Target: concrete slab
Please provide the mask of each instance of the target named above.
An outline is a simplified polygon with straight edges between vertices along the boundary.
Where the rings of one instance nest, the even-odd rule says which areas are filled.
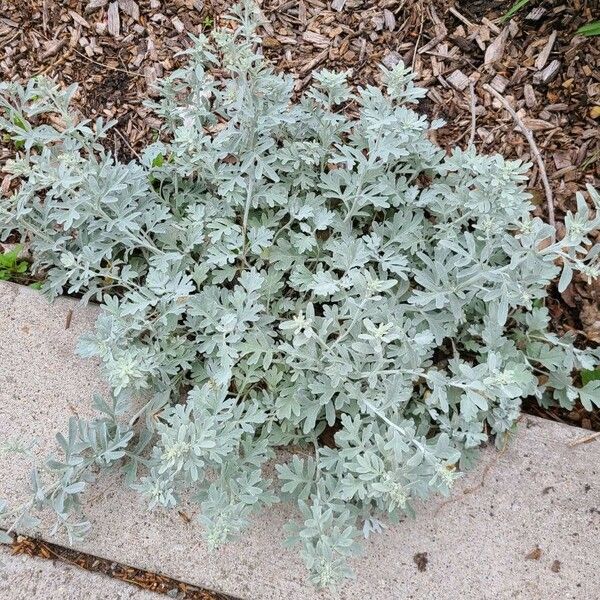
[[[364,556],[353,563],[358,577],[335,594],[316,592],[306,581],[304,569],[295,552],[281,548],[281,526],[294,511],[284,505],[259,516],[242,540],[212,554],[202,543],[198,526],[181,518],[177,511],[147,511],[135,495],[112,476],[103,476],[88,497],[87,515],[95,529],[80,547],[82,551],[248,599],[266,600],[367,599],[402,600],[588,600],[600,598],[600,477],[600,440],[571,448],[567,443],[587,433],[582,430],[528,417],[522,421],[516,440],[500,457],[493,449],[484,452],[480,467],[462,480],[451,503],[434,501],[419,509],[417,519],[404,522],[367,542]],[[103,387],[95,364],[73,357],[73,347],[79,334],[94,323],[95,309],[82,309],[68,299],[49,305],[33,290],[0,283],[0,439],[15,437],[21,440],[37,437],[36,455],[44,456],[55,448],[54,431],[64,427],[72,411],[88,415],[90,392]],[[26,487],[28,461],[0,455],[0,496],[16,502]],[[65,330],[66,314],[75,309],[69,330]],[[197,509],[186,505],[183,510],[192,517]],[[65,545],[65,540],[57,535],[46,538]]]
[[[97,573],[93,573],[63,562],[23,556],[13,556],[5,547],[0,545],[0,598],[6,600],[159,600],[165,596],[143,590],[124,582]]]

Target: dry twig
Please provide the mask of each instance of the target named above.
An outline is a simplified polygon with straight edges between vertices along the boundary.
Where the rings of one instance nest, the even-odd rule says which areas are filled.
[[[132,77],[137,77],[142,78],[145,76],[141,73],[135,72],[133,71],[112,66],[108,64],[100,62],[75,49],[75,53],[86,60],[107,70],[116,71],[124,73]]]
[[[112,130],[117,134],[132,153],[139,160],[141,160],[141,158],[137,151],[134,149],[127,139],[120,131],[117,127]]]
[[[568,443],[568,447],[575,447],[582,444],[588,443],[600,437],[600,431],[598,431],[583,437],[579,438]]]
[[[471,103],[470,101],[471,121],[471,129],[469,141],[468,145],[469,147],[473,146],[475,138],[476,130],[476,98],[473,81],[472,80],[469,84]]]
[[[548,219],[551,225],[555,228],[555,216],[553,194],[548,179],[543,159],[537,146],[531,130],[527,128],[516,112],[502,95],[488,84],[483,84],[484,89],[490,93],[498,100],[511,116],[525,137],[529,144],[532,154],[538,165],[540,177],[542,180],[546,197],[548,212]]]

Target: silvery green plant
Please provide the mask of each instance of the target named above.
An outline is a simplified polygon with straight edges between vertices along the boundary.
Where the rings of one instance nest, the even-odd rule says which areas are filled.
[[[595,217],[579,193],[576,213],[566,215],[564,238],[556,240],[554,229],[535,216],[524,186],[528,164],[457,149],[448,154],[431,142],[427,133],[438,126],[409,107],[425,94],[402,64],[381,71],[382,87],[350,88],[346,73],[314,72],[314,84],[298,102],[292,102],[293,78],[278,74],[261,57],[251,10],[236,9],[237,29],[215,30],[211,40],[195,37],[187,65],[160,82],[161,99],[152,105],[165,124],[159,141],[148,146],[137,160],[124,163],[100,144],[111,123],[81,121],[68,106],[75,89],[62,90],[48,80],[1,84],[0,127],[20,151],[7,167],[21,186],[0,204],[3,236],[18,233],[34,257],[34,270],[47,276],[42,290],[51,298],[67,293],[103,304],[95,331],[80,340],[81,355],[100,358],[114,395],[93,400],[102,417],[89,422],[72,418],[67,435],[57,436],[63,454],[32,473],[32,501],[14,509],[4,508],[4,520],[19,530],[36,525],[36,509],[49,507],[74,539],[89,528],[79,517],[80,497],[93,479],[94,465],[119,466],[151,506],[175,507],[183,494],[196,497],[207,543],[214,548],[242,531],[253,512],[280,499],[297,503],[299,516],[289,527],[289,543],[298,544],[315,583],[327,586],[352,573],[346,561],[360,549],[358,541],[412,511],[412,501],[435,493],[448,494],[460,471],[471,466],[481,445],[493,437],[500,446],[513,429],[524,397],[533,396],[546,405],[600,404],[600,381],[580,386],[576,371],[597,366],[600,353],[574,347],[575,335],[560,337],[548,331],[547,288],[557,278],[563,291],[576,271],[590,279],[599,276],[600,245],[593,246],[589,234],[600,226],[600,195],[588,187]]]

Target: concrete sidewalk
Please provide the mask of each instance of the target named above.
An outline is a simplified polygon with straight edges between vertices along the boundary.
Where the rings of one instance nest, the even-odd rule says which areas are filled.
[[[181,517],[177,511],[147,511],[135,493],[125,488],[116,476],[102,475],[87,496],[86,513],[94,528],[79,550],[250,600],[314,600],[324,598],[381,600],[594,600],[600,597],[600,440],[570,448],[568,442],[586,435],[586,431],[526,416],[515,441],[500,457],[493,448],[484,452],[478,469],[463,479],[449,504],[434,500],[419,509],[417,518],[390,529],[366,542],[364,556],[353,563],[358,577],[335,594],[317,592],[307,583],[304,568],[295,551],[282,549],[282,525],[295,511],[283,505],[259,516],[241,540],[211,554],[202,542],[198,525]],[[75,358],[73,350],[79,334],[93,326],[96,308],[84,308],[66,298],[49,305],[36,291],[0,282],[0,443],[8,439],[37,440],[34,452],[40,459],[55,451],[55,432],[64,430],[70,414],[90,415],[90,393],[104,389],[96,363]],[[12,504],[25,497],[30,460],[2,454],[0,458],[0,496]],[[42,537],[66,546],[66,540],[42,530]],[[192,518],[196,512],[195,506],[181,506],[181,510]],[[74,310],[69,329],[64,328],[70,310]]]

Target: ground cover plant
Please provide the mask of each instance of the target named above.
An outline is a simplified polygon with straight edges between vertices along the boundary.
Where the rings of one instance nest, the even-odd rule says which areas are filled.
[[[600,248],[587,237],[600,226],[600,196],[587,188],[595,213],[579,193],[576,212],[565,217],[565,236],[557,241],[554,229],[535,217],[525,187],[527,164],[479,154],[472,149],[447,154],[427,138],[436,126],[409,107],[424,95],[404,65],[382,70],[383,87],[349,88],[345,74],[322,71],[300,101],[292,103],[292,79],[275,73],[259,54],[252,10],[237,9],[237,29],[215,29],[211,39],[196,38],[187,65],[159,83],[161,97],[153,107],[165,124],[162,138],[125,165],[100,144],[111,123],[82,121],[68,108],[75,88],[63,89],[41,78],[25,86],[1,84],[0,127],[21,150],[8,167],[21,186],[0,206],[3,236],[18,234],[34,258],[33,271],[47,275],[42,289],[50,298],[67,292],[104,305],[95,330],[80,341],[80,354],[100,358],[114,394],[93,400],[102,417],[88,422],[73,418],[58,440],[63,455],[32,471],[32,498],[25,506],[3,507],[5,523],[20,531],[37,525],[36,509],[49,508],[72,538],[85,534],[90,525],[79,517],[80,498],[93,479],[92,466],[118,466],[152,506],[174,507],[181,495],[194,495],[207,541],[214,548],[243,531],[252,512],[281,499],[298,503],[298,520],[289,526],[289,543],[298,544],[315,583],[328,586],[351,574],[346,560],[358,552],[359,540],[411,511],[411,501],[437,492],[447,494],[460,471],[474,463],[479,445],[492,438],[502,446],[518,419],[521,400],[532,395],[544,404],[600,406],[600,381],[583,382],[577,373],[597,368],[600,352],[576,348],[573,337],[549,333],[545,288],[560,274],[559,289],[566,289],[575,270],[590,279],[600,276]],[[275,481],[264,478],[265,464],[275,459]]]

